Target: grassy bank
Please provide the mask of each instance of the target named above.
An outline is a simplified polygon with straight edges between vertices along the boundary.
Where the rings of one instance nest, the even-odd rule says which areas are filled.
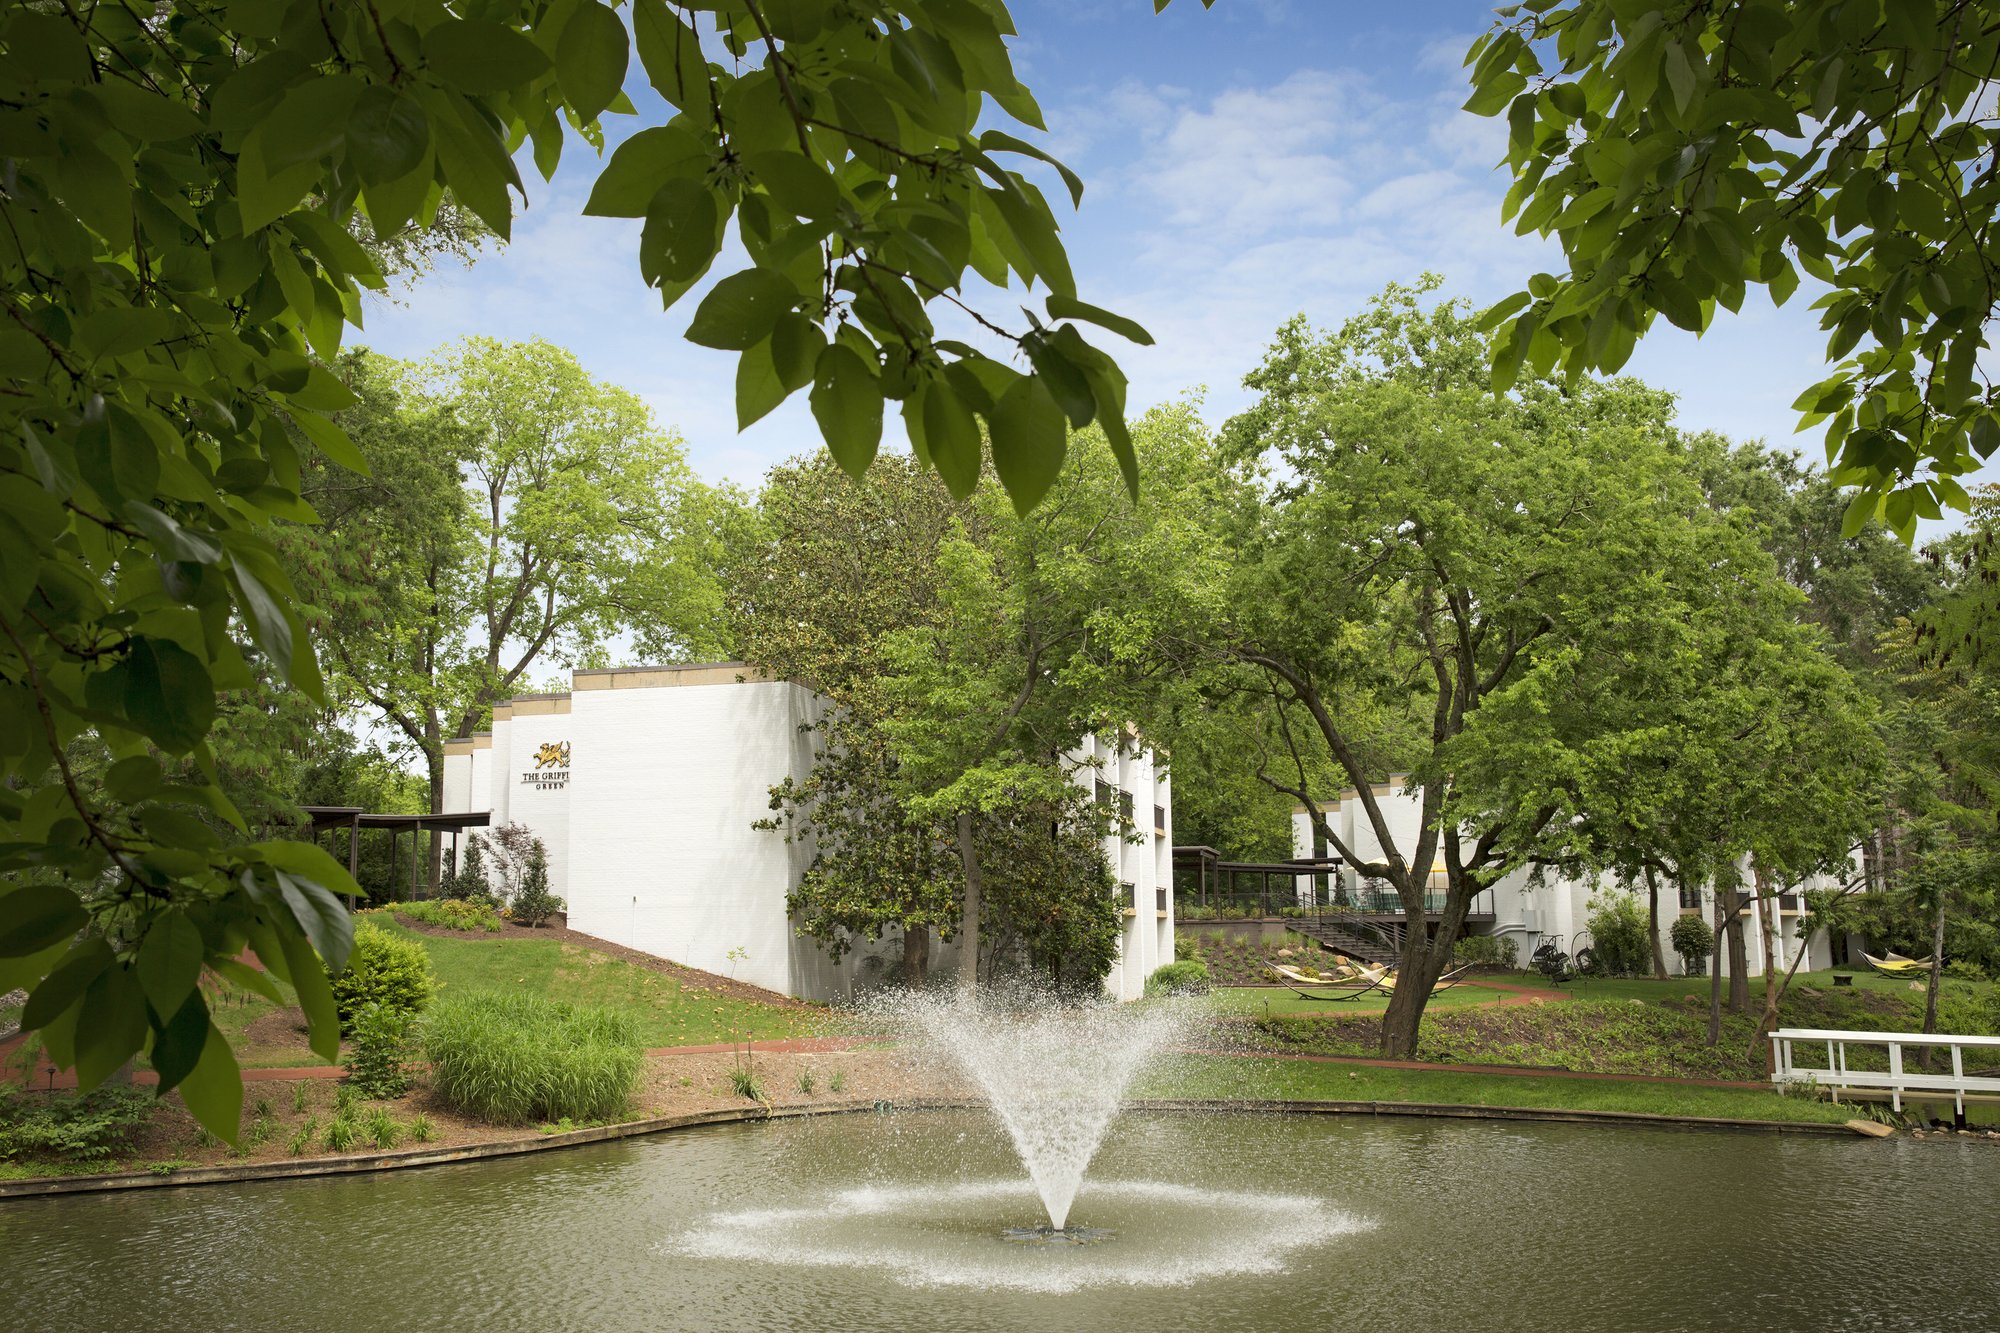
[[[1380,1016],[1386,1009],[1390,998],[1387,992],[1377,992],[1347,1000],[1309,999],[1285,987],[1260,986],[1218,988],[1210,992],[1210,1002],[1218,1014],[1249,1017],[1294,1016],[1325,1018],[1364,1016]],[[1497,1004],[1511,993],[1473,983],[1453,987],[1434,996],[1429,1007],[1440,1010]]]
[[[1436,1063],[1528,1065],[1591,1072],[1755,1080],[1766,1076],[1763,1044],[1752,1044],[1760,1013],[1724,1014],[1720,1041],[1707,1043],[1707,996],[1700,980],[1659,982],[1625,978],[1565,987],[1561,1002],[1501,1007],[1434,1004],[1425,1014],[1415,1058]],[[1870,1031],[1918,1032],[1922,1019],[1922,994],[1876,977],[1851,987],[1824,986],[1822,976],[1796,981],[1780,1008],[1780,1026]],[[1237,1033],[1250,1045],[1274,1050],[1337,1055],[1373,1055],[1379,1051],[1380,1018],[1371,1014],[1325,1014],[1290,1011],[1237,1023]],[[1940,1010],[1940,1030],[1968,1035],[1993,1034],[1996,1021],[1991,984],[1953,982],[1945,989]],[[1856,1049],[1850,1053],[1854,1068],[1881,1057]]]
[[[1771,1092],[1571,1078],[1486,1075],[1376,1068],[1269,1058],[1189,1056],[1165,1061],[1135,1085],[1134,1097],[1244,1098],[1399,1102],[1546,1109],[1612,1111],[1805,1123],[1841,1123],[1859,1114],[1854,1108]]]
[[[422,940],[445,993],[522,991],[570,1003],[609,1008],[631,1019],[648,1048],[813,1035],[828,1026],[822,1010],[765,1003],[702,987],[698,975],[651,969],[566,940],[469,933],[463,937],[419,934],[378,915],[374,920],[398,935]],[[234,987],[225,987],[214,998],[214,1015],[246,1067],[294,1067],[323,1063],[309,1051],[300,1013]]]

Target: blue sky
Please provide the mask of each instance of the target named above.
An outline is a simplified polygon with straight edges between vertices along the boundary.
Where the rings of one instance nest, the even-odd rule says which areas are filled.
[[[1149,0],[1014,0],[1016,68],[1038,97],[1050,126],[1047,144],[1088,183],[1081,210],[1061,218],[1082,298],[1140,319],[1158,340],[1153,348],[1119,347],[1136,409],[1198,391],[1216,424],[1249,401],[1240,383],[1282,320],[1301,312],[1318,325],[1336,325],[1385,284],[1439,271],[1451,292],[1490,302],[1558,259],[1548,242],[1515,236],[1500,220],[1502,127],[1464,113],[1463,50],[1491,18],[1488,6],[1463,0],[1368,5],[1319,0],[1181,0],[1157,17]],[[529,169],[530,205],[516,220],[514,242],[464,270],[442,269],[399,305],[377,305],[360,340],[398,357],[418,357],[465,334],[545,338],[570,348],[593,374],[638,392],[683,439],[702,476],[752,485],[773,462],[818,446],[803,394],[740,436],[733,425],[734,354],[696,347],[680,338],[700,293],[665,313],[637,275],[638,223],[579,215],[599,160],[573,140],[554,181],[544,184]],[[1627,369],[1678,395],[1682,424],[1820,453],[1818,436],[1794,436],[1790,401],[1821,374],[1823,339],[1802,295],[1781,311],[1754,292],[1739,317],[1726,317],[1700,341],[1659,321]],[[606,118],[613,141],[665,115],[661,103],[641,103],[641,118]],[[1010,314],[1019,292],[992,298]]]

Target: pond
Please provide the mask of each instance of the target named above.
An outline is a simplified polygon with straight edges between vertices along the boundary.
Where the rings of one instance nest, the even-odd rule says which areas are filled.
[[[1054,1329],[1562,1330],[1990,1330],[2000,1325],[2000,1148],[1984,1142],[1787,1137],[1441,1120],[1132,1112],[1114,1123],[1070,1217],[1086,1244],[1044,1244],[1008,1231],[1040,1223],[1041,1207],[1001,1133],[983,1112],[934,1111],[852,1115],[704,1129],[513,1159],[395,1173],[17,1201],[0,1206],[0,1304],[13,1328],[61,1330],[131,1326],[257,1330]]]

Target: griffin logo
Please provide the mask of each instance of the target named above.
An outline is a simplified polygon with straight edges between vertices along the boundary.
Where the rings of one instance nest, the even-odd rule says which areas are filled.
[[[534,754],[534,765],[537,770],[549,768],[567,769],[570,763],[571,745],[568,741],[559,743],[542,743]]]

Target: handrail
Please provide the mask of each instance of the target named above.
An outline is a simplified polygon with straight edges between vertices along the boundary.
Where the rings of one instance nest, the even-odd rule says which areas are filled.
[[[1962,1123],[1967,1093],[2000,1093],[2000,1072],[1967,1074],[1964,1067],[1965,1050],[2000,1050],[2000,1037],[1974,1035],[1890,1033],[1823,1029],[1779,1028],[1768,1034],[1773,1047],[1773,1083],[1782,1086],[1801,1084],[1889,1091],[1893,1109],[1900,1112],[1905,1093],[1951,1093],[1957,1120]],[[1903,1063],[1904,1047],[1947,1048],[1952,1058],[1949,1074],[1905,1070]],[[1888,1071],[1860,1070],[1849,1067],[1848,1046],[1886,1047]],[[1827,1064],[1823,1069],[1795,1064],[1794,1045],[1802,1042],[1826,1046]]]

